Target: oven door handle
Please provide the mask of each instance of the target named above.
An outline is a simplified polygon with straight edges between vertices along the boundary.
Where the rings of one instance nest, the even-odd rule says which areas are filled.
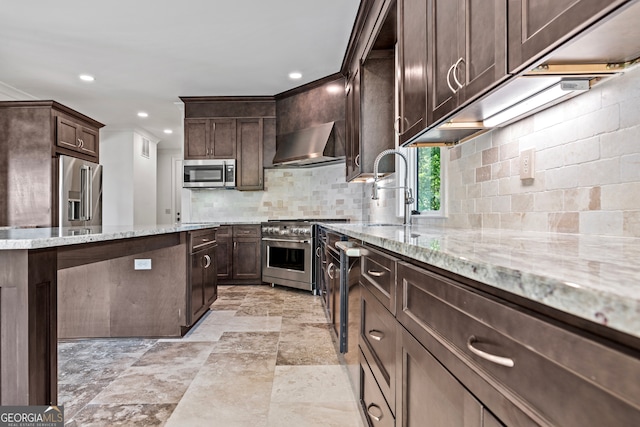
[[[288,243],[310,243],[310,240],[289,240],[273,238],[263,237],[262,240],[265,241],[279,242]]]

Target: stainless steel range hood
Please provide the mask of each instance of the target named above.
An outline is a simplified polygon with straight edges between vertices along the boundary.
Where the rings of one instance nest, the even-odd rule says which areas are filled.
[[[344,144],[341,132],[339,130],[338,122],[329,122],[323,124],[303,129],[290,133],[277,136],[277,146],[276,153],[273,159],[274,166],[291,166],[308,167],[344,161]]]

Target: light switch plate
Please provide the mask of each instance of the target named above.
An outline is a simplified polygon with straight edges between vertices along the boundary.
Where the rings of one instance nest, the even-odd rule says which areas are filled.
[[[150,259],[135,259],[134,262],[134,270],[151,270],[152,268],[152,260]]]
[[[531,149],[520,152],[520,179],[523,180],[534,179],[535,166],[534,162],[535,156],[535,149]]]

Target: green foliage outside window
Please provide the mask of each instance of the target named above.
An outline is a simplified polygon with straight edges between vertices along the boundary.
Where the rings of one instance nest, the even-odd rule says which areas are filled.
[[[440,147],[422,147],[417,149],[418,158],[417,163],[417,209],[420,211],[436,211],[440,210],[441,183],[440,164]]]

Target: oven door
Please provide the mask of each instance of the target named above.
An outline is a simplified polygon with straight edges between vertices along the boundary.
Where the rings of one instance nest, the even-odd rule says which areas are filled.
[[[262,281],[264,282],[297,288],[312,291],[312,246],[311,242],[305,241],[289,241],[263,238],[262,243],[262,251],[263,255],[262,266]]]

